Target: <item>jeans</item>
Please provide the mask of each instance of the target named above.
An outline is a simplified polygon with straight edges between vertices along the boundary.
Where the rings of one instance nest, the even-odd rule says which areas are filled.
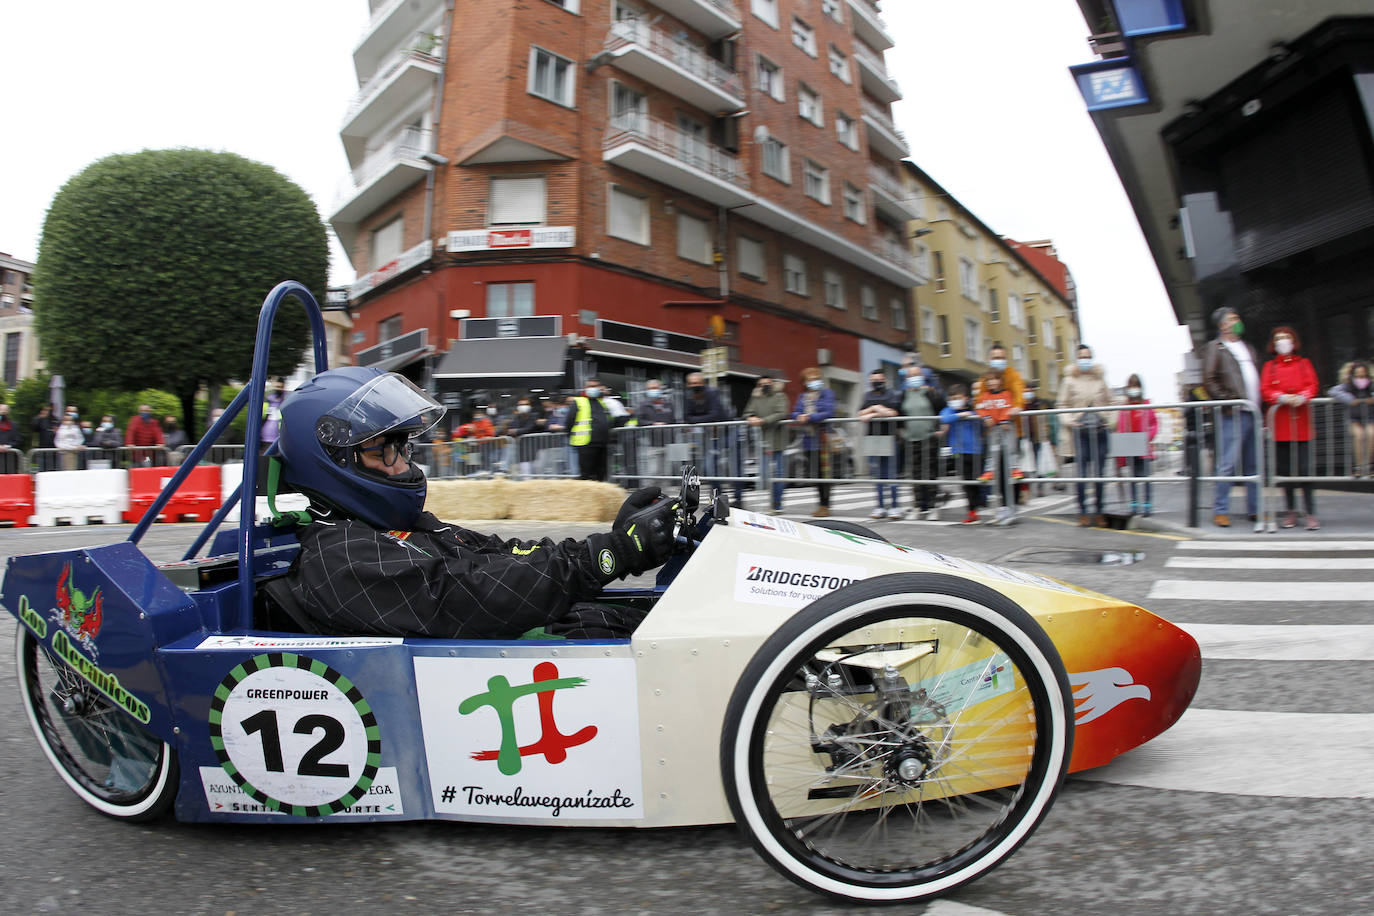
[[[1108,445],[1108,432],[1105,426],[1099,425],[1094,427],[1075,427],[1073,431],[1077,476],[1086,477],[1104,477],[1104,466]],[[1087,505],[1085,482],[1079,482],[1075,485],[1080,515],[1090,514]],[[1094,487],[1095,514],[1103,514],[1104,482],[1095,482]]]
[[[771,490],[771,508],[776,510],[782,507],[785,484],[783,480],[785,476],[785,457],[782,451],[768,452],[765,459],[773,479]]]
[[[1147,477],[1151,476],[1150,459],[1143,456],[1134,456],[1127,459],[1133,478]],[[1148,505],[1152,502],[1152,484],[1147,480],[1142,484],[1144,497],[1143,502]],[[1130,497],[1133,504],[1138,503],[1137,494],[1137,485],[1133,480],[1130,485]]]
[[[869,472],[871,477],[887,480],[892,479],[895,460],[895,456],[870,456],[869,461]],[[887,507],[885,496],[890,497],[891,508],[896,508],[898,501],[898,488],[895,484],[876,484],[878,507],[882,509]]]
[[[1217,436],[1216,477],[1253,476],[1257,471],[1254,414],[1250,410],[1221,409],[1216,416]],[[1218,480],[1214,503],[1214,515],[1229,515],[1230,492],[1234,482],[1228,480]],[[1258,511],[1258,484],[1252,481],[1245,484],[1247,514],[1256,515]]]

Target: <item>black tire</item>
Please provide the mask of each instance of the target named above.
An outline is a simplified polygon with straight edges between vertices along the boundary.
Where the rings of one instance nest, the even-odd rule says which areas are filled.
[[[840,519],[809,519],[805,524],[855,535],[887,543],[888,539],[866,527],[856,523]]]
[[[759,853],[782,874],[803,886],[846,901],[873,903],[913,902],[942,894],[989,872],[1013,853],[1045,817],[1067,770],[1073,739],[1072,699],[1065,669],[1051,641],[1030,615],[1005,596],[977,583],[946,575],[904,572],[865,580],[826,595],[793,616],[761,646],[741,676],[727,708],[720,751],[724,786],[734,818]]]
[[[174,801],[178,787],[178,766],[174,748],[150,733],[126,712],[116,707],[52,653],[21,625],[16,638],[17,671],[23,707],[41,747],[60,777],[84,801],[106,816],[129,821],[147,821],[163,815]]]

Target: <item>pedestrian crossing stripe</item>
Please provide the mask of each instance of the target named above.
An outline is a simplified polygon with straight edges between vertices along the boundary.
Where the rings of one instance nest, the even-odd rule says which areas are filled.
[[[1290,538],[1278,540],[1271,538],[1264,540],[1194,540],[1181,543],[1178,549],[1189,551],[1218,552],[1239,552],[1348,551],[1374,552],[1374,540],[1350,541],[1322,540],[1318,538],[1304,538],[1300,540]]]
[[[1308,570],[1312,571],[1335,570],[1365,570],[1374,569],[1374,557],[1220,557],[1197,556],[1193,557],[1169,557],[1164,566],[1172,568],[1207,569]]]
[[[1207,581],[1166,579],[1155,581],[1145,601],[1176,600],[1207,601],[1284,602],[1307,605],[1315,602],[1342,602],[1367,601],[1374,583],[1369,581],[1353,582],[1271,581],[1237,580]]]
[[[1198,642],[1203,659],[1279,661],[1374,661],[1374,625],[1313,625],[1199,624],[1177,623]]]

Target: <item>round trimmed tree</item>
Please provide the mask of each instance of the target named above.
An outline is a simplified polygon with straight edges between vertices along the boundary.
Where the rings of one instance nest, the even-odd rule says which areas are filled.
[[[325,300],[328,254],[325,228],[312,201],[300,187],[269,166],[230,153],[177,148],[116,155],[95,162],[69,180],[57,193],[46,215],[33,279],[35,323],[49,369],[75,388],[162,388],[179,396],[188,434],[195,438],[195,394],[200,387],[249,377],[259,308],[270,289],[285,278],[301,281],[322,304]],[[308,343],[309,326],[302,309],[291,301],[280,310],[275,326],[269,372],[284,376],[296,368]]]

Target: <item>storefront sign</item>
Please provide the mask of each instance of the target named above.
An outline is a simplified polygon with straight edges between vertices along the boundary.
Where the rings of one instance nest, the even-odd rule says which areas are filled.
[[[569,248],[575,245],[575,226],[560,227],[540,227],[459,231],[451,232],[448,237],[446,249],[450,252],[461,252],[491,250],[544,248]]]
[[[349,299],[355,299],[386,282],[429,260],[432,254],[432,241],[426,240],[403,253],[392,261],[357,279],[349,289]]]
[[[1188,26],[1182,0],[1114,0],[1119,27],[1123,35],[1129,37],[1158,34],[1184,30]]]
[[[1089,111],[1105,110],[1148,103],[1149,96],[1139,72],[1128,59],[1114,59],[1073,66],[1070,70],[1076,81]]]

